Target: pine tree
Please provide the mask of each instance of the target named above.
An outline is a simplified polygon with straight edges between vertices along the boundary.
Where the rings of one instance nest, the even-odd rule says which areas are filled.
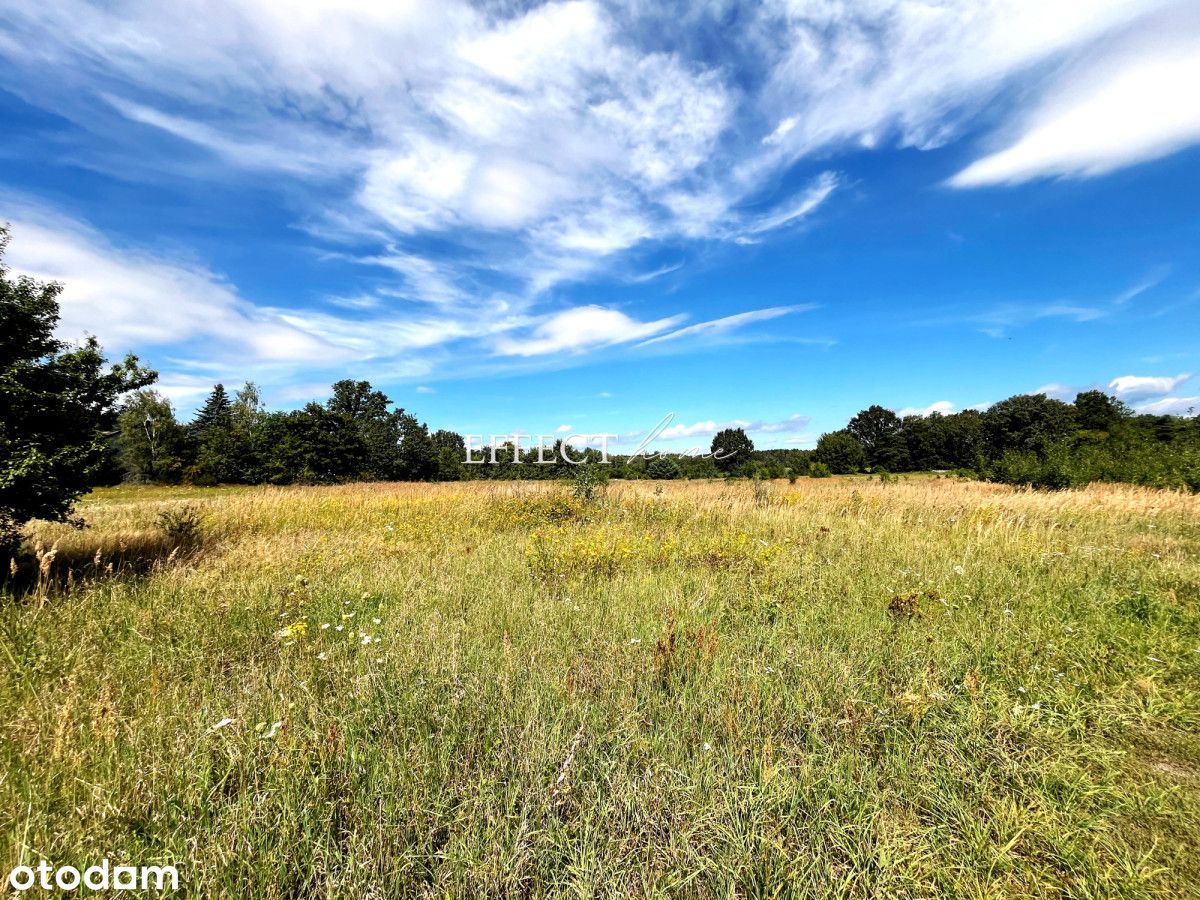
[[[211,427],[227,428],[231,425],[232,413],[231,402],[223,385],[218,383],[214,387],[204,405],[197,413],[189,427],[193,434],[199,436],[202,432]]]
[[[218,383],[188,427],[195,463],[185,471],[185,480],[195,484],[219,484],[235,480],[233,461],[234,452],[233,429],[234,420],[232,404],[223,384]]]

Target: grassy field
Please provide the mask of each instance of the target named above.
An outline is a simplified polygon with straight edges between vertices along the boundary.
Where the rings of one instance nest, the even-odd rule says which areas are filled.
[[[1200,497],[1107,485],[1063,493],[1024,493],[1001,486],[926,477],[893,483],[831,479],[783,483],[615,483],[592,504],[556,484],[365,485],[282,489],[116,489],[96,492],[82,506],[89,530],[43,525],[29,531],[44,546],[42,587],[24,595],[0,594],[0,876],[19,863],[85,866],[98,859],[179,866],[181,894],[212,897],[931,897],[1169,897],[1195,894],[1200,868]],[[199,547],[178,549],[155,523],[161,513],[190,505],[203,514]]]

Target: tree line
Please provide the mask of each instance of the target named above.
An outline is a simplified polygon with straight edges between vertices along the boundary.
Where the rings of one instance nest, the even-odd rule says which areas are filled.
[[[136,390],[121,402],[115,431],[109,437],[104,477],[111,482],[123,480],[204,485],[322,483],[362,480],[453,480],[462,477],[463,439],[449,431],[434,432],[365,381],[347,379],[336,382],[326,403],[312,402],[293,412],[266,411],[257,386],[249,381],[231,396],[222,384],[217,384],[189,423],[178,422],[169,400],[150,388]]]
[[[151,388],[158,376],[132,355],[111,366],[93,336],[74,346],[55,337],[62,285],[11,276],[3,263],[8,231],[0,226],[0,529],[0,551],[17,540],[22,525],[32,517],[69,522],[73,503],[92,487],[124,480],[200,484],[286,484],[378,480],[545,479],[575,475],[580,467],[565,460],[561,442],[553,446],[554,465],[541,464],[537,450],[501,445],[495,465],[467,465],[464,437],[449,430],[433,431],[366,381],[347,379],[334,383],[330,399],[287,412],[265,410],[258,386],[248,382],[231,395],[218,383],[190,422],[179,422],[168,399]],[[1200,422],[1194,417],[1135,415],[1124,403],[1099,391],[1085,391],[1070,404],[1041,395],[1016,395],[981,411],[903,417],[877,404],[852,417],[845,428],[821,436],[813,450],[757,450],[742,428],[725,429],[714,436],[709,456],[659,454],[611,457],[606,474],[619,478],[797,477],[948,469],[1005,482],[1057,489],[1100,479],[1200,491]],[[572,450],[574,460],[600,462],[598,451]]]
[[[664,479],[741,476],[764,478],[923,471],[951,471],[997,481],[1056,489],[1094,481],[1116,481],[1200,491],[1200,420],[1176,416],[1135,414],[1125,403],[1100,391],[1082,391],[1071,404],[1039,394],[1015,395],[982,411],[904,416],[876,404],[854,415],[844,429],[821,435],[814,450],[784,449],[757,450],[742,428],[723,429],[713,438],[708,455],[657,453],[609,456],[609,477]],[[447,429],[434,432],[367,382],[346,379],[333,384],[330,400],[290,412],[266,412],[255,384],[247,383],[231,397],[218,383],[191,422],[179,424],[167,399],[145,387],[124,399],[109,449],[108,477],[160,482],[274,484],[377,480],[546,479],[570,477],[580,464],[601,462],[598,450],[569,448],[570,462],[560,441],[545,450],[505,443],[495,449],[495,464],[467,465],[464,437]]]
[[[852,417],[845,429],[821,436],[812,457],[835,473],[955,470],[994,481],[1048,488],[1063,488],[1095,481],[1123,482],[1200,492],[1200,420],[1190,417],[1134,413],[1125,403],[1099,390],[1081,391],[1071,403],[1036,394],[1014,395],[982,411],[968,410],[951,415],[901,416],[876,404]]]

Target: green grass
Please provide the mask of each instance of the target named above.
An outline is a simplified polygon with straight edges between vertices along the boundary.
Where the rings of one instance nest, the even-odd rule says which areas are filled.
[[[1200,498],[1118,486],[1044,495],[942,478],[879,482],[803,479],[756,494],[750,483],[613,484],[599,504],[578,503],[561,485],[384,485],[280,489],[116,489],[96,492],[81,509],[94,528],[34,527],[30,542],[59,543],[58,572],[40,593],[0,596],[0,871],[41,860],[82,867],[100,858],[179,867],[182,894],[212,897],[660,896],[665,897],[936,896],[1187,897],[1200,880]],[[205,545],[172,558],[154,524],[160,511],[184,504],[203,510]],[[149,568],[127,565],[139,551],[157,559]]]

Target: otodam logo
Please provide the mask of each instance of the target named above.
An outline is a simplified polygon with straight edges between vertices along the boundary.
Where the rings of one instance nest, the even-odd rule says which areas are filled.
[[[82,887],[96,891],[117,891],[178,890],[178,874],[175,866],[151,866],[113,865],[105,859],[81,871],[73,866],[54,867],[44,859],[35,867],[24,865],[15,867],[8,875],[8,884],[15,892],[24,892],[36,887],[46,890],[72,891]]]

